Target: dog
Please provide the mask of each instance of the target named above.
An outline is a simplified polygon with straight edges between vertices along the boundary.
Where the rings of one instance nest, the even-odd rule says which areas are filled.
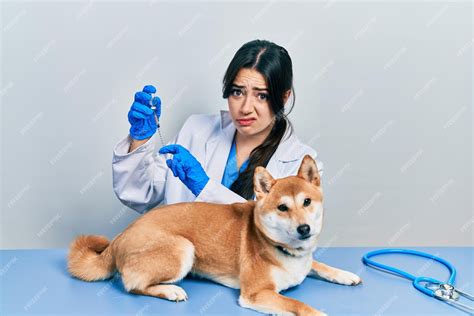
[[[105,280],[112,277],[118,271],[127,292],[157,297],[173,301],[187,300],[188,296],[184,289],[174,284],[190,273],[203,277],[232,288],[240,289],[239,305],[264,313],[296,315],[326,315],[312,307],[297,300],[283,296],[279,292],[302,282],[306,276],[312,276],[343,285],[356,285],[362,282],[357,275],[313,260],[312,254],[317,246],[317,241],[323,225],[323,195],[320,178],[315,160],[309,155],[305,155],[296,175],[275,180],[266,169],[260,166],[255,169],[253,180],[256,199],[244,203],[220,204],[201,202],[180,203],[154,208],[137,219],[110,242],[102,235],[80,235],[71,243],[68,258],[68,271],[72,276],[85,281]]]

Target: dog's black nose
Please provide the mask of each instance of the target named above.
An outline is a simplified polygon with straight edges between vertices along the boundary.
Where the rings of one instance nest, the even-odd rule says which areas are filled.
[[[309,234],[310,232],[310,226],[307,224],[302,224],[297,227],[297,231],[301,236],[305,236]]]

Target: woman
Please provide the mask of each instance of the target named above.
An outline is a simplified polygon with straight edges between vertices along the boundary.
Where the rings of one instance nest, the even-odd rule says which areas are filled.
[[[160,203],[168,204],[180,202],[201,201],[220,203],[242,202],[253,198],[253,171],[258,166],[265,166],[275,179],[296,174],[304,156],[309,153],[317,162],[320,174],[322,176],[322,163],[318,160],[316,151],[298,140],[292,131],[292,127],[285,113],[285,104],[293,92],[293,103],[288,114],[294,106],[294,95],[292,65],[291,59],[286,49],[271,42],[263,40],[255,40],[243,45],[234,56],[225,74],[223,81],[223,96],[228,102],[228,111],[221,111],[219,115],[191,115],[174,138],[155,155],[155,146],[157,123],[161,112],[160,103],[154,111],[148,105],[152,94],[157,90],[152,86],[146,86],[141,92],[137,92],[128,116],[131,124],[130,134],[115,146],[112,166],[114,192],[124,204],[141,213],[153,208]],[[163,154],[173,154],[172,158],[166,160]]]

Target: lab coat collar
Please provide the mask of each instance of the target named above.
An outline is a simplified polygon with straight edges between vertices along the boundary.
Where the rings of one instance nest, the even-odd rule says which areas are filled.
[[[205,144],[205,168],[207,171],[210,178],[217,179],[222,179],[223,174],[236,129],[232,121],[229,111],[221,110],[220,113],[220,121],[219,132],[214,134]],[[274,176],[278,175],[283,163],[284,164],[301,159],[303,150],[297,137],[293,134],[287,137],[288,128],[284,136],[277,149],[270,159],[266,167],[267,170]]]
[[[272,158],[275,157],[278,161],[283,162],[288,162],[298,160],[302,158],[300,153],[301,143],[294,133],[289,136],[288,137],[289,129],[288,127],[279,145]],[[220,110],[220,128],[224,137],[225,141],[231,144],[234,135],[236,130],[235,126],[232,121],[229,111],[225,110]],[[227,154],[229,151],[227,149]]]

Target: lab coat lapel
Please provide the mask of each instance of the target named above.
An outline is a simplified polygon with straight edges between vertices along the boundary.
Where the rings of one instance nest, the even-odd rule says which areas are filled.
[[[216,181],[221,182],[225,167],[232,143],[233,137],[235,132],[235,128],[227,111],[220,111],[220,131],[215,137],[207,141],[205,147],[205,164],[208,176]]]
[[[282,173],[283,168],[289,163],[299,160],[300,158],[298,155],[298,150],[296,150],[298,140],[296,136],[292,133],[289,137],[285,134],[277,149],[269,161],[266,167],[267,171],[275,178],[279,178],[283,176]]]
[[[225,167],[228,157],[236,129],[228,111],[222,111],[220,113],[220,131],[216,135],[216,136],[208,140],[205,147],[205,167],[209,177],[219,182],[221,182]],[[282,170],[290,163],[301,159],[298,147],[299,139],[293,134],[287,136],[288,128],[283,138],[277,149],[267,164],[266,168],[272,176],[277,178],[282,176]]]

